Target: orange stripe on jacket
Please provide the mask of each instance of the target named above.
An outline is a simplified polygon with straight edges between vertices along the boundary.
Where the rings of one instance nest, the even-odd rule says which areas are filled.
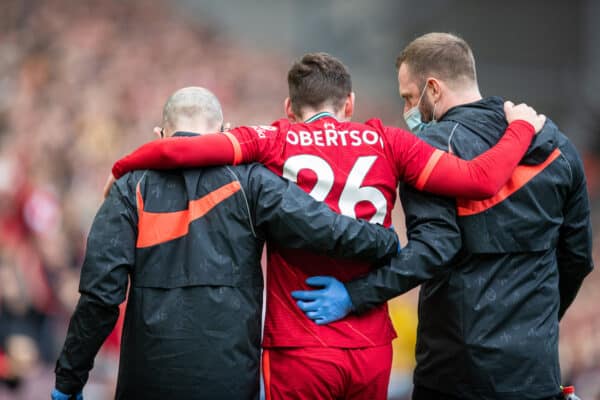
[[[263,376],[264,382],[265,396],[266,400],[271,400],[272,396],[271,395],[271,377],[270,358],[270,354],[268,349],[264,349],[262,357],[263,367]]]
[[[230,141],[233,147],[234,155],[233,165],[235,165],[239,164],[242,160],[242,153],[241,146],[239,142],[235,136],[229,132],[223,132],[223,133]]]
[[[518,166],[514,171],[512,176],[496,195],[487,199],[479,201],[475,201],[463,199],[457,199],[457,210],[459,216],[466,216],[478,214],[500,203],[525,185],[541,172],[557,158],[561,155],[560,149],[555,149],[542,164],[530,166]]]
[[[444,152],[436,148],[431,155],[427,163],[421,172],[419,176],[415,185],[415,188],[419,190],[423,190],[433,170],[439,161]]]
[[[239,181],[234,181],[217,189],[198,199],[189,202],[187,210],[173,212],[157,213],[144,211],[144,205],[142,196],[140,190],[140,184],[137,185],[136,192],[139,219],[138,226],[138,235],[136,247],[140,248],[152,246],[185,236],[189,231],[189,224],[195,220],[205,215],[217,205],[241,189]]]

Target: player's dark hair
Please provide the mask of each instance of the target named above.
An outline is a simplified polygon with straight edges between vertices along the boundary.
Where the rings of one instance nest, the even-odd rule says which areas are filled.
[[[352,90],[351,78],[347,68],[340,60],[326,53],[320,52],[307,54],[294,63],[288,73],[288,84],[292,110],[296,115],[300,115],[303,107],[308,106],[316,109],[329,102],[338,111],[343,105],[345,100]]]
[[[449,33],[439,33],[435,32],[420,36],[411,42],[396,59],[396,68],[400,68],[403,63],[407,65],[410,71],[418,81],[419,85],[424,84],[426,77],[431,76],[453,83],[473,83],[477,81],[474,56],[471,49],[464,39]]]

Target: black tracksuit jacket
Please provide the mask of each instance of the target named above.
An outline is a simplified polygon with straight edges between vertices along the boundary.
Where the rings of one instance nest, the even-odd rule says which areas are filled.
[[[95,355],[114,326],[118,316],[118,306],[128,297],[122,340],[116,399],[257,399],[259,390],[259,366],[263,280],[260,263],[264,240],[273,240],[286,247],[314,250],[334,256],[378,260],[396,253],[398,242],[392,231],[334,213],[323,203],[315,201],[295,185],[275,175],[260,165],[164,172],[136,171],[119,179],[98,212],[89,235],[85,260],[81,272],[80,299],[70,323],[64,347],[56,365],[56,387],[64,393],[77,393],[86,383]],[[194,208],[189,224],[176,223],[180,216],[172,213],[165,221],[156,216]],[[224,186],[239,188],[222,200],[203,201]],[[178,229],[190,230],[183,236],[166,240]],[[139,233],[141,205],[147,221]],[[203,198],[201,207],[192,200]]]
[[[462,399],[539,399],[559,393],[560,377],[558,350],[559,320],[575,297],[584,277],[592,270],[592,235],[586,181],[581,160],[574,146],[549,119],[533,142],[510,181],[495,198],[480,202],[455,201],[418,192],[410,188],[403,188],[401,196],[406,215],[409,243],[400,256],[389,265],[346,285],[357,311],[362,312],[376,304],[403,293],[421,283],[414,381],[416,385]],[[465,159],[472,159],[496,143],[506,128],[502,99],[493,97],[450,109],[438,122],[424,131],[422,137],[434,146],[452,152]]]

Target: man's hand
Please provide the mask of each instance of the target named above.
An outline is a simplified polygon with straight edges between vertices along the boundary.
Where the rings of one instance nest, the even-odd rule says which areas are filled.
[[[295,291],[291,293],[292,297],[297,300],[297,305],[311,320],[320,325],[327,324],[343,318],[351,312],[353,307],[348,293],[344,285],[335,278],[326,276],[315,276],[307,279],[306,283],[311,286],[324,287],[319,290]]]
[[[104,198],[107,198],[109,194],[113,184],[116,182],[116,179],[112,173],[108,176],[108,178],[103,189],[103,194]]]
[[[83,400],[83,396],[81,391],[79,393],[75,395],[71,395],[60,392],[58,389],[54,388],[51,393],[51,399],[54,400]]]
[[[545,123],[546,119],[545,115],[539,114],[531,107],[524,103],[518,105],[514,105],[511,101],[506,101],[504,104],[504,108],[506,119],[509,124],[516,120],[523,120],[529,123],[534,127],[536,134],[542,129]]]

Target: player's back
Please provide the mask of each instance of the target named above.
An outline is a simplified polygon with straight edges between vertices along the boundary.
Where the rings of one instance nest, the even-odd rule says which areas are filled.
[[[283,120],[278,122],[278,146],[274,142],[271,147],[278,155],[266,152],[263,161],[265,165],[275,172],[295,182],[316,199],[327,203],[332,209],[343,214],[388,226],[391,222],[391,211],[394,205],[398,175],[392,159],[390,145],[384,129],[379,123],[369,124],[350,122],[339,122],[329,114],[319,114],[306,122],[292,124]],[[372,265],[349,260],[335,260],[304,251],[290,250],[270,244],[268,249],[267,300],[264,340],[264,347],[312,346],[347,347],[352,348],[388,344],[395,335],[387,311],[387,306],[383,305],[360,317],[351,316],[342,321],[324,326],[315,325],[298,309],[290,295],[290,291],[309,288],[305,283],[307,277],[318,275],[330,275],[344,281],[366,273]]]

